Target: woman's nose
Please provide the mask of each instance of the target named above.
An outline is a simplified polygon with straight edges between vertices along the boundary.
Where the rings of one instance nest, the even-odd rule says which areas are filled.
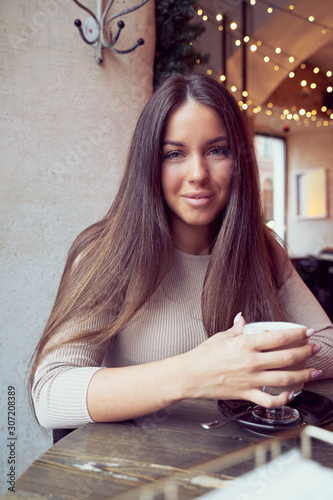
[[[196,156],[191,159],[189,163],[188,176],[188,181],[194,183],[192,182],[202,183],[200,182],[205,182],[208,178],[208,172],[206,163],[204,159],[200,156]]]

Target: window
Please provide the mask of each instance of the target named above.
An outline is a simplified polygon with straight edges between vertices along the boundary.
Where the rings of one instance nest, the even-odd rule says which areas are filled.
[[[274,230],[281,239],[285,240],[285,221],[286,189],[286,153],[285,140],[282,138],[269,136],[260,134],[256,134],[255,139],[255,145],[257,161],[258,163],[264,214],[266,224]]]

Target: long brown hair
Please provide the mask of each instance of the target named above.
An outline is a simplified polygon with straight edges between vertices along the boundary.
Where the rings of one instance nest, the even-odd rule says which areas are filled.
[[[202,312],[204,325],[208,336],[229,328],[236,313],[241,310],[247,321],[283,318],[276,296],[279,282],[275,239],[263,223],[258,173],[253,146],[242,113],[234,99],[222,85],[206,75],[192,74],[186,77],[176,75],[169,77],[158,87],[140,115],[133,137],[123,178],[118,192],[110,209],[104,218],[81,233],[72,245],[49,320],[33,356],[30,377],[31,385],[37,367],[53,344],[54,335],[68,322],[75,321],[76,334],[60,341],[66,343],[82,339],[104,343],[123,328],[154,292],[171,264],[172,240],[160,183],[160,175],[162,158],[161,145],[167,121],[171,114],[189,99],[193,99],[213,109],[223,120],[230,142],[231,155],[233,159],[233,175],[230,198],[221,218],[221,225],[213,246],[202,294]],[[89,321],[89,330],[84,326]]]

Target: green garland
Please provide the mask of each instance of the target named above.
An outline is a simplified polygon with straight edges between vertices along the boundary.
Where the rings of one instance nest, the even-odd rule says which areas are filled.
[[[208,63],[209,58],[208,54],[202,55],[195,49],[194,42],[205,30],[202,22],[196,23],[190,22],[196,13],[195,6],[196,2],[192,0],[156,0],[155,4],[156,18],[156,48],[154,68],[154,86],[166,75],[173,73],[185,74],[192,70],[200,64]]]

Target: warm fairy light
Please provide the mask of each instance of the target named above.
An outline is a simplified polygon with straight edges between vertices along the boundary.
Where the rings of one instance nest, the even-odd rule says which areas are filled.
[[[243,40],[246,44],[250,39],[250,37],[249,36],[245,36],[243,39]]]
[[[269,56],[265,56],[264,58],[264,62],[268,63],[270,60]]]
[[[309,22],[313,22],[315,20],[314,16],[309,16],[308,19]]]
[[[283,114],[280,116],[281,120],[285,120],[285,115]]]
[[[301,69],[305,69],[306,68],[306,64],[304,63],[301,64]]]
[[[311,115],[315,116],[316,114],[317,116],[317,110],[313,109],[311,112]]]
[[[273,8],[272,7],[268,7],[267,11],[270,15],[273,11]]]
[[[269,108],[267,111],[266,109],[266,113],[268,116],[272,115],[272,112]]]
[[[223,26],[219,25],[218,28],[219,31],[223,31]]]
[[[301,86],[304,87],[307,85],[307,81],[306,80],[302,80],[301,82]]]
[[[203,13],[203,10],[202,9],[198,9],[197,13],[200,17]]]
[[[257,42],[257,46],[260,47],[262,45],[262,41],[258,40]]]
[[[328,77],[331,77],[332,75],[332,71],[328,70],[326,73],[327,78]]]
[[[326,106],[322,106],[321,109],[322,112],[326,112],[327,111],[327,107]]]
[[[302,116],[304,116],[306,112],[304,108],[303,108],[299,110],[299,114]]]
[[[279,54],[280,54],[282,50],[281,49],[280,47],[277,47],[275,50],[276,53]]]
[[[196,61],[197,64],[200,64],[201,61],[200,58],[197,58]]]
[[[311,121],[316,121],[317,119],[315,115],[311,116]]]
[[[245,110],[249,109],[248,108],[248,107],[247,103],[243,103],[242,105],[242,109]]]
[[[320,70],[319,67],[315,67],[313,70],[313,71],[315,74],[319,73]]]
[[[208,75],[211,75],[212,74],[212,70],[210,69],[208,69],[207,72]]]
[[[202,17],[203,21],[207,21],[208,20],[208,16],[207,15],[203,15]]]
[[[283,112],[284,115],[288,115],[289,114],[289,110],[287,109],[286,108]]]
[[[329,124],[329,123],[326,119],[323,123],[324,126],[328,126]]]
[[[232,22],[230,25],[231,30],[236,30],[237,28],[237,23],[236,22]]]
[[[290,72],[289,75],[290,78],[294,78],[295,77],[295,73],[294,72]]]
[[[330,119],[333,119],[333,112],[330,116]]]
[[[236,92],[237,90],[237,88],[234,84],[231,88],[232,93],[233,92]]]
[[[277,65],[275,65],[274,68],[275,71],[277,71],[281,68]]]
[[[221,21],[223,17],[222,14],[218,14],[217,13],[216,18],[217,21]]]
[[[293,116],[291,113],[289,113],[286,118],[289,120],[292,120]]]
[[[290,11],[294,10],[294,5],[290,4],[289,6],[289,10],[292,10]]]
[[[327,87],[327,92],[330,93],[333,91],[333,87],[332,86],[328,86],[330,87]]]
[[[327,31],[324,27],[321,31],[322,34],[326,34],[327,32]]]
[[[252,44],[250,48],[251,51],[254,52],[257,50],[257,45],[256,44]]]
[[[225,80],[226,82],[226,75],[221,75],[220,78],[220,80],[224,82]]]
[[[295,61],[294,57],[292,56],[289,57],[289,62],[292,63]]]
[[[250,4],[253,5],[257,4],[256,3],[256,0],[250,0]]]
[[[240,46],[241,44],[241,40],[237,39],[235,42],[236,47],[237,46]]]
[[[307,111],[306,113],[306,117],[309,118],[312,116],[310,111]]]
[[[248,93],[245,89],[243,92],[242,90],[242,96],[244,97],[248,97]]]
[[[316,124],[319,128],[322,124],[321,122],[317,122]]]
[[[293,118],[296,122],[297,121],[300,119],[298,114],[295,113],[293,116]]]
[[[311,89],[315,89],[317,87],[316,83],[311,83],[310,86]]]

